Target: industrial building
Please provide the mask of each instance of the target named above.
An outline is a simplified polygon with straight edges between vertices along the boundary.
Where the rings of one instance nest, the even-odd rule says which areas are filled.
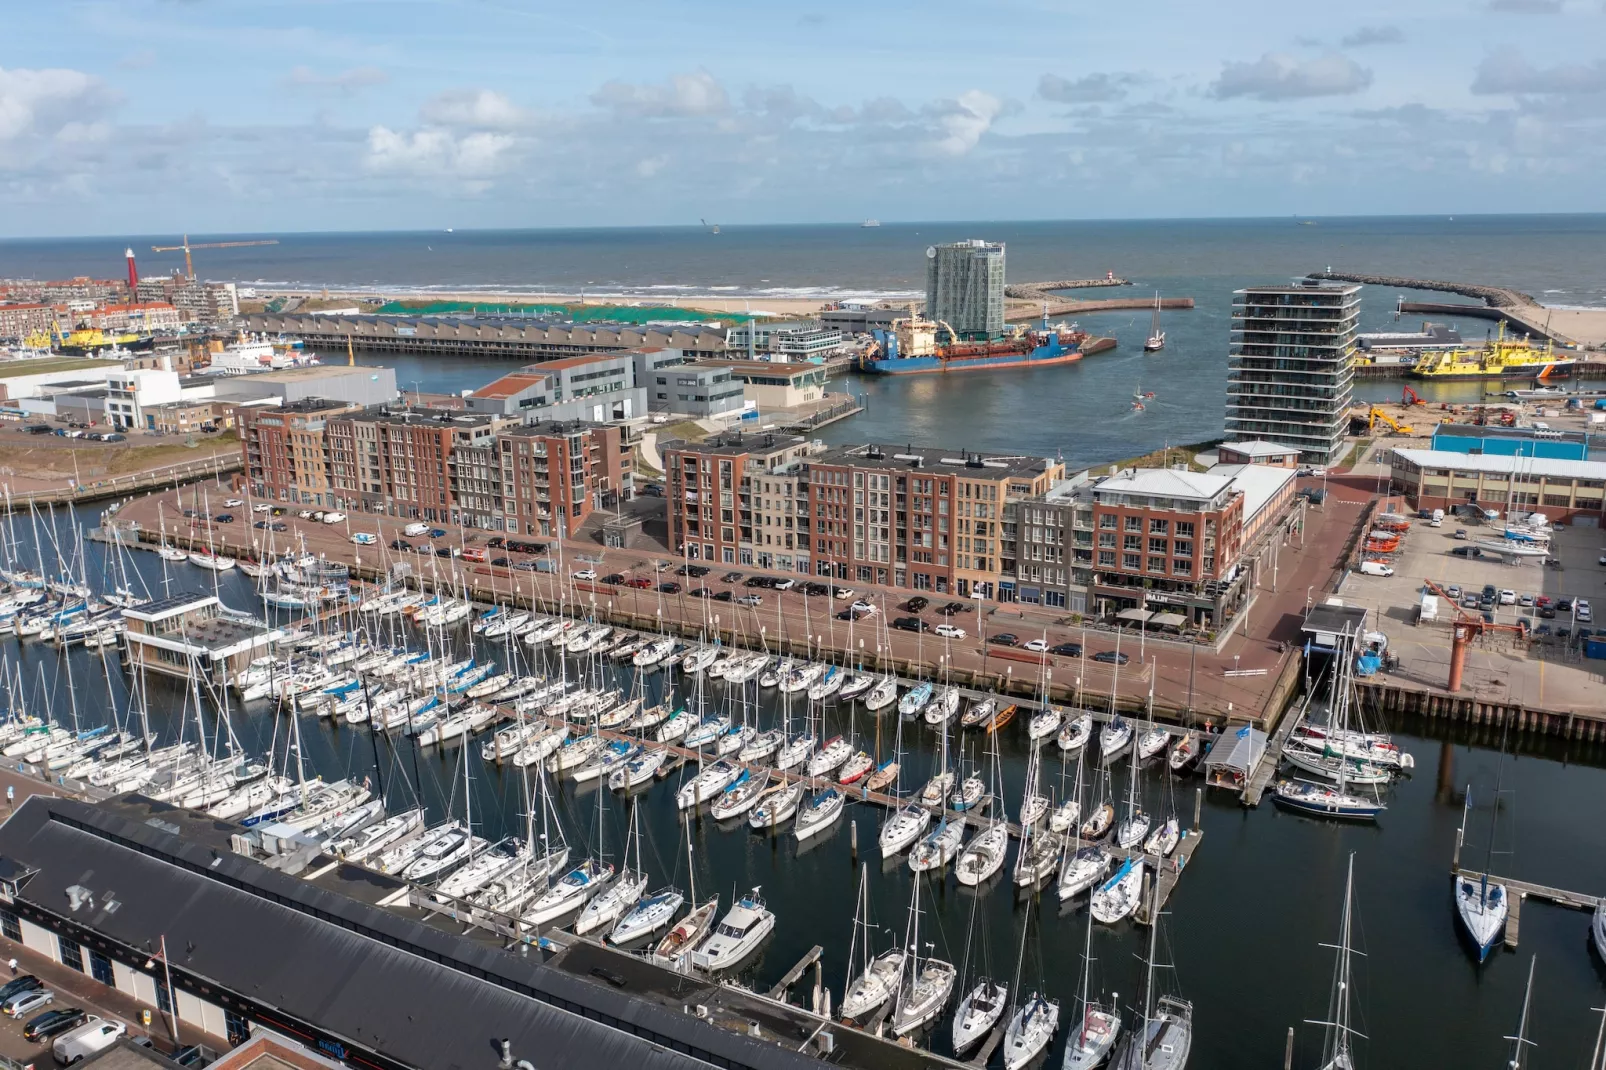
[[[698,366],[724,369],[732,381],[738,384],[747,403],[761,412],[771,412],[781,409],[793,409],[819,400],[824,396],[828,379],[828,372],[818,364],[768,361],[738,361],[706,361]]]
[[[436,925],[406,904],[407,884],[326,856],[291,830],[246,829],[131,794],[97,804],[34,794],[0,828],[0,930],[8,953],[35,952],[175,1019],[175,1027],[235,1038],[259,1029],[286,1036],[351,1067],[395,1070],[512,1066],[521,1059],[547,1070],[629,1066],[641,1070],[808,1070],[819,1065],[813,1054],[830,1051],[832,1064],[858,1070],[906,1070],[947,1063],[850,1030],[831,1031],[831,1023],[703,980],[678,975],[600,948],[578,947],[554,956],[534,944],[475,938],[454,923]]]
[[[846,339],[840,331],[817,320],[791,321],[766,321],[754,320],[732,328],[727,338],[727,351],[733,354],[765,354],[775,359],[793,362],[822,362],[842,348]]]
[[[1548,458],[1562,460],[1588,460],[1592,437],[1587,431],[1536,428],[1532,426],[1507,427],[1443,422],[1436,425],[1432,433],[1431,446],[1433,450],[1476,455],[1498,455]]]
[[[876,330],[891,330],[895,320],[906,318],[910,315],[908,307],[902,309],[871,307],[860,305],[845,305],[844,307],[824,310],[820,313],[819,320],[822,327],[838,331],[845,339],[868,334]]]
[[[932,246],[927,249],[927,273],[926,318],[948,326],[962,339],[991,339],[1001,337],[1005,328],[1005,244],[973,240]]]
[[[1359,309],[1360,286],[1301,279],[1288,285],[1249,288],[1235,291],[1225,421],[1227,435],[1298,447],[1303,462],[1324,465],[1336,461],[1341,454],[1352,395],[1354,341]]]
[[[398,395],[395,369],[384,367],[333,365],[315,365],[237,375],[222,375],[207,377],[214,385],[214,395],[217,399],[242,404],[286,404],[316,398],[362,406],[380,405],[393,401]]]
[[[648,389],[648,404],[651,411],[679,414],[700,418],[739,414],[748,408],[743,381],[734,377],[730,367],[720,363],[698,363],[656,369]]]
[[[1504,514],[1509,510],[1526,514],[1541,512],[1553,522],[1563,522],[1577,526],[1600,526],[1606,498],[1606,462],[1486,453],[1482,454],[1401,448],[1393,450],[1390,463],[1391,493],[1402,495],[1413,508],[1450,510],[1465,503]]]

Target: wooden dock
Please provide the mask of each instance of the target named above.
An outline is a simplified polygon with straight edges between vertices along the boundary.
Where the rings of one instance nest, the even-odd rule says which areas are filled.
[[[1283,752],[1291,733],[1304,717],[1304,711],[1303,707],[1298,713],[1284,713],[1268,741],[1259,763],[1245,786],[1241,799],[1244,806],[1257,808],[1279,769]]]
[[[1505,887],[1508,901],[1508,916],[1504,936],[1505,946],[1514,950],[1519,944],[1521,909],[1523,902],[1530,898],[1567,908],[1592,912],[1597,911],[1605,897],[1572,891],[1490,874],[1486,878]],[[1486,875],[1482,872],[1457,866],[1452,870],[1456,878],[1472,881],[1482,881]]]
[[[769,991],[769,997],[773,999],[784,999],[788,991],[802,976],[809,967],[819,960],[823,952],[823,947],[815,944]]]
[[[973,1057],[965,1062],[970,1066],[980,1068],[985,1067],[996,1049],[1002,1041],[1005,1031],[1002,1022],[985,1037],[981,1045]]]

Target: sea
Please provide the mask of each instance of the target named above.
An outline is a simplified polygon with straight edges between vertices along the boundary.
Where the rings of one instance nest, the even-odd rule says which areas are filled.
[[[832,388],[863,397],[866,412],[820,432],[828,442],[910,443],[1061,458],[1070,466],[1089,466],[1218,437],[1222,431],[1232,291],[1326,269],[1512,286],[1556,307],[1606,307],[1606,215],[1493,216],[1211,220],[889,223],[876,227],[847,225],[686,227],[189,236],[192,241],[277,239],[277,245],[195,251],[198,274],[250,286],[430,296],[445,293],[519,294],[527,298],[582,293],[589,299],[647,302],[703,296],[742,300],[755,313],[776,299],[909,301],[923,295],[927,245],[976,237],[1005,243],[1011,280],[1126,278],[1132,287],[1078,291],[1081,297],[1192,297],[1196,308],[1163,314],[1166,350],[1146,356],[1140,346],[1151,325],[1147,310],[1086,314],[1077,319],[1084,330],[1117,339],[1119,347],[1069,366],[885,379],[845,375]],[[0,277],[123,277],[125,248],[133,248],[146,275],[182,266],[181,254],[147,252],[171,235],[0,241]],[[509,370],[512,362],[373,354],[361,360],[394,366],[404,387],[447,392],[471,389]],[[1415,330],[1421,317],[1397,317],[1398,299],[1457,300],[1452,296],[1364,287],[1361,330]],[[1475,400],[1483,384],[1432,384],[1418,392],[1434,402]],[[1399,399],[1398,381],[1358,383],[1359,400]],[[1493,324],[1469,318],[1454,323],[1470,341],[1484,338]],[[1141,413],[1130,407],[1134,394],[1150,394]]]
[[[1159,932],[1155,991],[1192,1001],[1196,1031],[1191,1070],[1281,1066],[1289,1029],[1294,1029],[1295,1067],[1320,1067],[1329,1002],[1347,867],[1355,872],[1353,1008],[1358,1067],[1383,1070],[1498,1064],[1516,1030],[1530,961],[1538,958],[1529,1034],[1540,1046],[1533,1067],[1585,1067],[1606,999],[1606,967],[1589,945],[1589,914],[1534,902],[1523,905],[1518,949],[1496,948],[1481,967],[1461,931],[1451,896],[1450,866],[1464,824],[1463,863],[1591,894],[1606,892],[1606,745],[1501,736],[1498,731],[1406,718],[1382,724],[1415,759],[1415,774],[1389,789],[1377,825],[1345,826],[1286,813],[1269,803],[1250,811],[1231,793],[1204,789],[1198,776],[1176,779],[1163,769],[1064,761],[1052,742],[1044,748],[1036,789],[1058,800],[1083,790],[1085,810],[1107,798],[1123,813],[1132,799],[1158,819],[1174,812],[1188,830],[1198,805],[1202,837],[1182,873]],[[883,861],[875,844],[886,811],[853,803],[833,831],[801,847],[787,830],[772,836],[679,814],[674,776],[633,797],[651,888],[672,884],[723,901],[756,888],[779,919],[775,934],[738,980],[767,989],[816,943],[836,1003],[845,989],[858,883],[868,875],[872,945],[878,951],[911,939],[914,877],[904,855]],[[369,779],[397,811],[422,801],[432,822],[471,813],[485,836],[526,835],[533,781],[480,759],[479,743],[419,749],[403,737],[229,700],[226,714],[236,737],[254,755],[270,754],[287,776]],[[958,965],[967,986],[983,975],[1060,1001],[1060,1030],[1045,1064],[1056,1068],[1078,1008],[1089,932],[1085,897],[1062,905],[1052,890],[1023,897],[1012,883],[1013,849],[1003,872],[978,890],[961,888],[950,874],[920,877],[920,951]],[[902,755],[901,790],[917,790],[940,763],[941,737],[925,724],[832,703],[812,711],[800,699],[787,706],[774,692],[690,683],[658,672],[638,682],[627,668],[556,662],[550,653],[481,642],[474,653],[519,671],[583,678],[774,727],[849,735],[874,753]],[[139,725],[137,710],[116,655],[5,638],[0,638],[8,708],[49,714],[68,726]],[[152,594],[206,590],[238,608],[261,608],[249,580],[90,541],[83,556],[87,574]],[[554,787],[555,828],[580,856],[599,851],[620,862],[633,804],[607,788],[561,781]],[[1129,1027],[1143,990],[1148,932],[1129,923],[1091,928],[1091,992],[1118,1003]],[[947,744],[954,765],[995,783],[1007,814],[1017,814],[1028,782],[1029,755],[1024,716],[1000,734],[995,774],[984,737],[955,731]],[[148,689],[148,717],[163,741],[225,738],[217,699],[156,679]],[[76,558],[77,534],[101,521],[94,506],[39,519],[45,566]],[[8,544],[34,566],[32,523],[7,521]],[[424,649],[426,638],[409,626],[382,630],[374,639]],[[946,1015],[921,1042],[946,1055],[950,1024]],[[453,657],[465,657],[471,637],[464,625],[447,633]]]
[[[1165,313],[1166,351],[1145,357],[1146,311],[1082,316],[1083,328],[1119,339],[1117,350],[1063,368],[882,380],[847,376],[836,386],[866,397],[867,412],[820,432],[829,441],[907,442],[1063,458],[1087,466],[1220,436],[1232,290],[1325,267],[1502,284],[1559,305],[1606,307],[1606,216],[993,224],[989,223],[627,230],[275,235],[281,245],[196,252],[202,275],[250,284],[408,291],[575,292],[649,300],[661,294],[739,295],[760,312],[767,297],[906,298],[920,292],[926,244],[972,237],[1006,241],[1012,279],[1087,278],[1111,271],[1134,282],[1128,293],[1194,297],[1196,309]],[[1466,822],[1464,862],[1575,891],[1606,894],[1606,746],[1501,737],[1498,732],[1405,718],[1384,726],[1416,760],[1415,775],[1394,786],[1377,826],[1340,827],[1206,791],[1201,806],[1202,841],[1182,876],[1161,930],[1158,987],[1194,1002],[1193,1070],[1282,1066],[1288,1030],[1295,1030],[1294,1067],[1319,1067],[1329,1003],[1346,868],[1354,862],[1357,959],[1352,997],[1358,1068],[1494,1065],[1508,1056],[1531,959],[1538,958],[1530,1023],[1531,1067],[1585,1067],[1606,1001],[1606,966],[1588,945],[1588,914],[1534,902],[1523,905],[1520,946],[1478,964],[1456,920],[1449,873],[1459,828]],[[825,979],[841,1000],[858,882],[867,866],[876,948],[907,940],[914,879],[902,858],[883,863],[874,848],[882,813],[854,804],[832,834],[809,846],[697,818],[690,826],[698,894],[730,897],[758,886],[779,919],[776,934],[742,979],[767,988],[816,942],[824,947]],[[1061,1002],[1061,1028],[1045,1064],[1056,1067],[1078,1009],[1088,917],[1082,904],[1017,895],[1006,873],[977,893],[932,877],[921,887],[920,951],[959,964],[965,983],[985,974]],[[421,798],[434,820],[463,812],[466,790],[485,835],[520,833],[529,796],[525,781],[480,760],[477,746],[420,751],[401,739],[232,704],[232,727],[257,753],[301,754],[308,775],[371,777],[397,808]],[[114,659],[0,638],[13,704],[87,726],[131,710],[126,678]],[[120,275],[123,249],[168,241],[147,236],[0,243],[0,276]],[[212,588],[241,609],[257,605],[248,581],[136,553],[120,562],[92,542],[84,554],[89,576],[123,576],[153,592]],[[816,730],[903,750],[905,790],[918,787],[935,766],[940,741],[929,727],[829,706]],[[1092,929],[1092,990],[1114,996],[1130,1026],[1143,981],[1147,932],[1127,924]],[[636,798],[651,885],[688,883],[687,827],[673,805],[673,779]],[[620,857],[629,806],[611,791],[561,784],[556,809],[570,843]],[[1132,769],[1124,760],[1106,777],[1084,768],[1086,790],[1191,822],[1199,781]],[[395,366],[406,389],[464,390],[510,370],[507,363],[388,355],[360,359]],[[722,706],[768,726],[804,716],[771,696],[697,690],[675,682],[676,700]],[[166,740],[195,732],[196,711],[184,688],[153,686],[149,713]],[[1018,810],[1028,767],[1023,723],[1002,734],[998,776],[1009,811]],[[100,521],[97,508],[58,513],[56,535],[41,538],[47,561]],[[1397,292],[1366,288],[1362,329],[1404,329],[1393,313]],[[1049,747],[1038,784],[1053,794],[1074,790],[1079,770]],[[974,738],[949,743],[967,771],[987,766]],[[1430,386],[1432,400],[1471,400],[1479,388]],[[1361,397],[1398,397],[1398,381],[1358,385]],[[31,558],[33,534],[18,522],[14,545]],[[925,1043],[946,1053],[947,1018]],[[1129,409],[1132,394],[1157,395],[1141,415]],[[215,734],[219,715],[209,700],[199,718]],[[1469,319],[1460,329],[1477,339],[1490,325]],[[644,682],[651,698],[666,686],[660,674]]]

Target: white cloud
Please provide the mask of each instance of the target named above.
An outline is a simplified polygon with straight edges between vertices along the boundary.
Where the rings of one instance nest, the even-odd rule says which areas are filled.
[[[651,118],[667,118],[715,115],[727,112],[730,106],[728,94],[713,76],[704,70],[689,74],[675,75],[663,84],[633,84],[614,80],[605,83],[590,97],[593,103],[621,115]]]
[[[1517,51],[1487,56],[1478,68],[1470,91],[1476,94],[1584,95],[1606,93],[1606,59],[1582,64],[1562,64],[1548,68],[1536,67]]]
[[[659,173],[668,162],[668,156],[661,154],[643,158],[637,162],[634,169],[637,174],[644,178],[650,178]]]
[[[284,80],[288,86],[316,91],[347,93],[386,83],[390,78],[386,72],[376,67],[364,66],[326,74],[319,73],[306,66],[297,66],[291,70]]]
[[[1404,39],[1403,33],[1396,27],[1385,25],[1383,26],[1363,26],[1343,37],[1340,43],[1344,48],[1355,48],[1376,45],[1401,43]]]
[[[1487,9],[1493,12],[1521,14],[1535,14],[1548,15],[1559,14],[1562,9],[1561,0],[1488,0]]]
[[[1254,63],[1232,62],[1226,63],[1220,77],[1211,87],[1211,95],[1219,99],[1249,97],[1265,101],[1278,101],[1314,97],[1353,94],[1371,85],[1372,71],[1335,52],[1304,60],[1277,53],[1267,53]]]
[[[91,120],[105,113],[116,103],[117,97],[99,78],[71,69],[0,69],[0,142],[15,140],[30,134],[50,136],[70,122]]]
[[[963,93],[940,113],[939,124],[943,135],[932,145],[937,153],[948,156],[963,156],[973,149],[1003,109],[1003,103],[998,98],[979,90],[972,89]]]
[[[459,137],[444,129],[428,128],[411,132],[394,131],[384,126],[375,126],[369,130],[366,163],[371,170],[429,177],[464,178],[486,178],[501,170],[514,140],[510,135],[482,131]]]
[[[527,127],[533,122],[533,114],[514,104],[504,94],[486,89],[460,89],[444,92],[427,102],[420,110],[420,118],[427,124],[460,128],[502,130],[515,130]]]
[[[1100,103],[1118,100],[1126,96],[1128,85],[1134,80],[1131,75],[1102,73],[1091,74],[1072,80],[1053,74],[1043,74],[1038,82],[1037,95],[1043,99],[1059,103]]]

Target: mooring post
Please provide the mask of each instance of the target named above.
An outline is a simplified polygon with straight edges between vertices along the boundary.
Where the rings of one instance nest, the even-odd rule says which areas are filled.
[[[1295,1032],[1294,1027],[1290,1026],[1288,1029],[1285,1048],[1284,1070],[1292,1070]]]
[[[1196,834],[1200,831],[1202,815],[1202,788],[1196,786],[1195,803],[1192,829]]]
[[[850,844],[852,857],[856,860],[858,847],[857,824],[856,818],[850,821]]]

